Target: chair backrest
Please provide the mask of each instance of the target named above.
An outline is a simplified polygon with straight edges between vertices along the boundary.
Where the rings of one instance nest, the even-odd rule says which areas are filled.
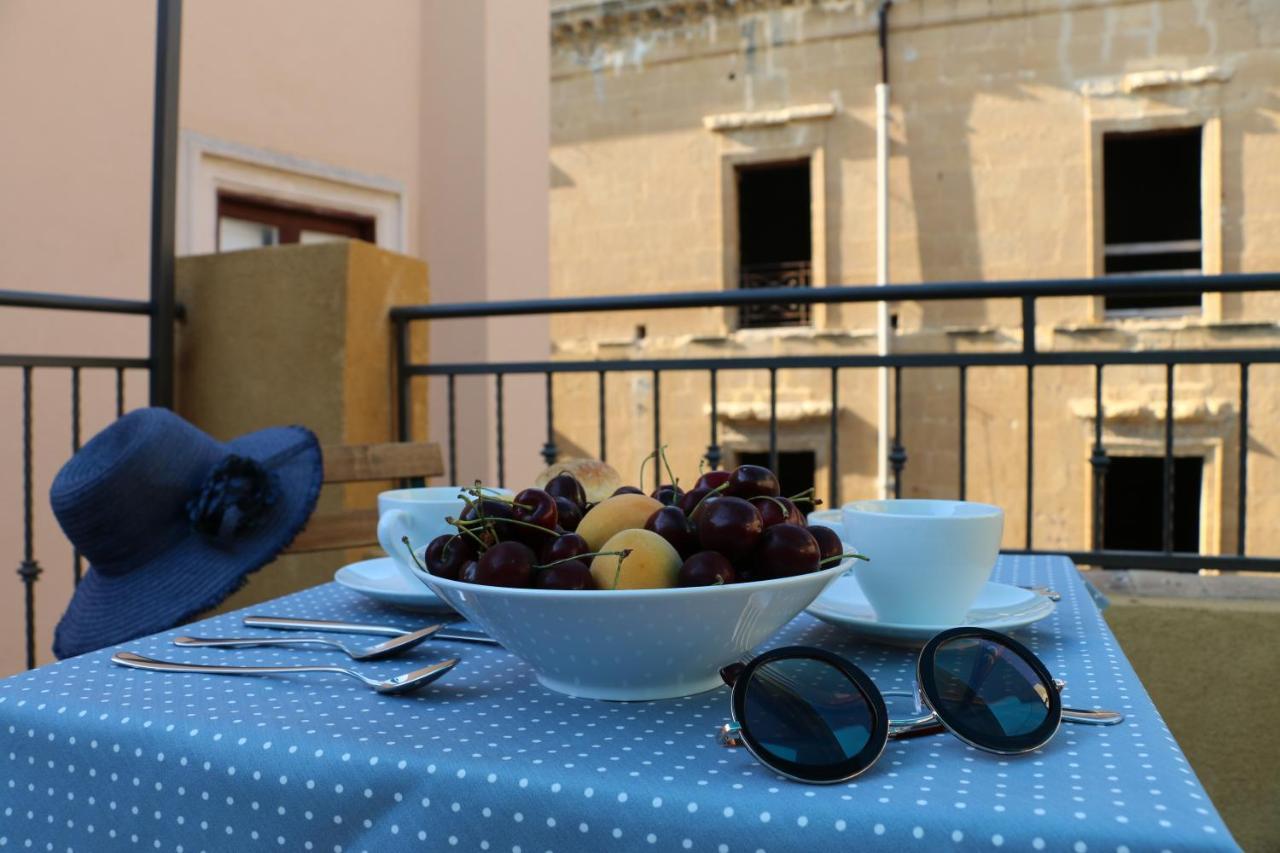
[[[329,484],[390,480],[423,479],[444,474],[444,470],[440,448],[433,442],[327,446],[323,448],[324,472],[323,481]],[[376,530],[378,517],[376,507],[315,513],[285,553],[301,553],[363,547],[377,544]]]

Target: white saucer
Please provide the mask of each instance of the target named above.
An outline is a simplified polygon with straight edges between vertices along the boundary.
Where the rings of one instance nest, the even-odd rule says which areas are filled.
[[[835,580],[806,610],[809,614],[867,639],[893,645],[921,646],[937,634],[954,625],[921,625],[886,623],[879,621],[852,573]],[[988,581],[969,612],[964,624],[1005,632],[1031,624],[1050,615],[1054,609],[1054,602],[1040,594],[1020,587]]]
[[[452,611],[451,607],[441,599],[424,584],[404,577],[390,557],[383,557],[350,564],[339,569],[333,579],[341,585],[375,600],[413,611]]]

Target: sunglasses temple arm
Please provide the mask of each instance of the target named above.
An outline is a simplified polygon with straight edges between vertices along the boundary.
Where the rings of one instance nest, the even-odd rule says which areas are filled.
[[[1089,725],[1098,725],[1105,726],[1116,725],[1123,722],[1125,718],[1123,714],[1115,711],[1064,708],[1062,710],[1062,719],[1066,722]]]

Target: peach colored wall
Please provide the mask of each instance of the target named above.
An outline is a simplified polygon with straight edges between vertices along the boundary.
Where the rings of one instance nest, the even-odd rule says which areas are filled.
[[[203,136],[364,176],[403,190],[405,252],[429,261],[438,301],[547,293],[547,0],[386,0],[374,4],[351,0],[221,0],[184,5],[180,129]],[[104,4],[5,0],[0,3],[0,281],[0,289],[52,291],[143,299],[147,298],[155,4]],[[69,381],[66,371],[35,371],[37,559],[46,571],[37,585],[40,660],[47,661],[52,628],[72,591],[70,549],[47,513],[47,486],[70,450]],[[12,574],[21,560],[20,371],[0,367],[0,676],[21,666],[23,618],[19,584]],[[146,356],[145,319],[0,310],[0,352]],[[115,374],[99,371],[84,375],[83,438],[91,436],[114,417]],[[493,448],[492,397],[483,393],[460,409],[459,433],[485,437],[474,446]],[[478,358],[501,352],[504,337],[547,351],[546,324],[531,323],[488,339]],[[471,337],[465,327],[441,324],[432,341],[436,353],[458,351]],[[146,404],[146,375],[139,371],[126,377],[126,409]],[[485,450],[467,474],[492,479],[492,450]],[[522,401],[516,387],[511,405],[536,410],[541,390]]]

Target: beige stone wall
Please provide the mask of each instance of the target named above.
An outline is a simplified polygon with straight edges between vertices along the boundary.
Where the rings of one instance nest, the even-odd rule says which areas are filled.
[[[1280,143],[1274,110],[1280,91],[1280,6],[1264,2],[994,0],[983,3],[902,2],[891,11],[890,275],[895,282],[1092,276],[1102,270],[1100,143],[1103,131],[1203,125],[1204,266],[1207,273],[1280,269]],[[552,292],[557,296],[717,289],[734,286],[737,247],[732,172],[737,163],[811,157],[815,284],[875,282],[875,85],[879,75],[873,3],[760,2],[732,9],[720,4],[659,3],[660,14],[570,6],[553,17]],[[734,331],[732,315],[722,311],[633,312],[552,320],[556,354],[569,358],[721,357],[875,352],[874,308],[818,308],[811,329]],[[1042,368],[1035,378],[1034,546],[1076,548],[1090,545],[1093,369]],[[1280,295],[1206,296],[1202,313],[1179,318],[1109,319],[1096,299],[1057,299],[1039,303],[1037,339],[1041,349],[1277,346]],[[1177,452],[1205,456],[1201,545],[1210,552],[1235,550],[1239,371],[1236,367],[1179,367],[1174,412]],[[1008,509],[1006,546],[1025,542],[1025,368],[971,369],[966,411],[968,498],[997,502]],[[907,370],[903,383],[904,495],[953,497],[958,485],[958,382],[953,370]],[[900,303],[895,350],[977,351],[1020,347],[1016,302]],[[1255,367],[1251,378],[1249,551],[1280,553],[1276,453],[1280,409],[1271,368]],[[1163,450],[1164,371],[1154,368],[1109,368],[1105,374],[1105,440],[1113,454],[1159,455]],[[839,372],[839,464],[842,499],[870,496],[876,489],[875,371],[850,369]],[[816,449],[819,492],[827,486],[830,373],[824,370],[779,372],[780,449]],[[661,433],[684,477],[691,479],[709,438],[706,375],[670,373],[661,377]],[[628,372],[608,379],[608,457],[631,478],[653,443],[652,375]],[[767,449],[767,372],[720,373],[720,442],[728,451]],[[595,376],[559,379],[555,403],[562,446],[591,453],[598,450]]]

